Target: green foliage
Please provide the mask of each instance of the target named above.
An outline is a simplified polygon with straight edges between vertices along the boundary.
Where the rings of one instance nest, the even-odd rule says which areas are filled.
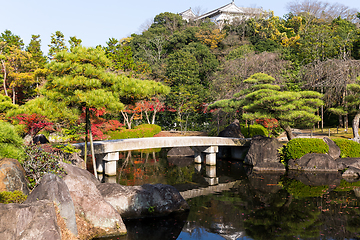
[[[0,122],[0,158],[11,158],[18,159],[20,162],[24,157],[24,153],[21,147],[23,143],[22,139],[19,136],[16,132],[15,127],[9,123],[1,121]]]
[[[247,54],[255,52],[254,51],[254,47],[252,45],[246,44],[239,47],[234,50],[233,50],[226,56],[226,60],[240,59],[244,58]]]
[[[30,42],[26,49],[27,52],[31,53],[31,58],[37,63],[40,68],[43,68],[45,65],[47,60],[46,58],[41,50],[41,44],[40,35],[32,35],[31,41]]]
[[[21,163],[26,173],[26,176],[28,180],[28,185],[30,189],[33,189],[39,182],[43,176],[47,173],[52,173],[57,175],[62,176],[66,173],[64,169],[60,167],[59,162],[60,160],[58,156],[50,152],[45,151],[43,148],[36,145],[26,146],[25,148],[26,156],[25,160]]]
[[[245,138],[251,138],[256,135],[259,135],[268,137],[269,135],[268,130],[264,127],[263,126],[258,124],[253,124],[255,125],[251,125],[245,126],[246,125],[241,125],[241,131]]]
[[[12,46],[17,47],[20,49],[23,49],[24,44],[23,41],[20,36],[14,34],[9,30],[5,30],[0,36],[0,42],[5,42],[6,44],[6,48],[5,46],[4,52],[7,53],[10,51],[9,48],[10,47]]]
[[[23,194],[21,191],[16,190],[12,192],[6,191],[0,192],[0,203],[6,204],[13,203],[22,203],[27,199],[27,195]]]
[[[85,134],[84,127],[85,129],[85,124],[83,123],[76,125],[72,125],[68,127],[70,128],[62,128],[62,130],[61,131],[64,136],[64,140],[72,141],[76,141],[80,140],[81,136]]]
[[[65,39],[64,34],[60,31],[56,31],[55,33],[51,35],[51,43],[49,46],[48,44],[49,50],[48,54],[50,59],[53,59],[56,54],[61,51],[66,50],[68,49],[65,43]]]
[[[153,124],[144,124],[137,126],[132,129],[124,129],[118,132],[119,131],[113,132],[109,132],[108,134],[110,137],[110,139],[122,139],[135,138],[152,137],[156,134],[160,132],[161,132],[161,127],[157,125]]]
[[[72,108],[68,108],[64,101],[59,101],[55,102],[48,99],[44,97],[37,97],[29,101],[17,108],[7,111],[6,117],[10,118],[22,114],[26,113],[27,114],[31,114],[35,113],[45,115],[51,122],[74,123],[78,118],[80,114],[79,110]]]
[[[18,106],[14,104],[13,104],[10,97],[0,94],[0,120],[9,110],[16,109]]]
[[[321,139],[315,138],[296,138],[291,140],[290,140],[287,144],[284,150],[285,157],[286,161],[290,160],[291,159],[298,159],[308,153],[328,153],[329,149],[328,145]]]
[[[279,183],[284,189],[296,199],[299,199],[311,197],[319,197],[325,194],[329,186],[325,185],[319,186],[312,186],[306,185],[300,181],[299,181],[292,179],[288,179],[285,181],[283,181]]]
[[[338,147],[340,148],[341,152],[340,157],[343,158],[360,158],[360,144],[354,141],[346,139],[333,139],[333,140]]]
[[[359,181],[353,182],[349,182],[344,179],[341,179],[340,181],[340,185],[339,185],[332,191],[341,192],[345,192],[356,189],[360,187],[360,183]]]
[[[63,152],[64,153],[68,154],[79,153],[81,150],[74,147],[73,145],[69,144],[53,144],[52,147]]]

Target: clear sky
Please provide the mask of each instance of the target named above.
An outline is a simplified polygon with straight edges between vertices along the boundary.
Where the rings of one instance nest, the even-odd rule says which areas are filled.
[[[41,39],[42,48],[46,55],[48,48],[47,46],[50,42],[51,34],[60,31],[65,35],[67,41],[71,35],[83,40],[83,45],[88,47],[92,46],[101,45],[105,46],[109,38],[114,38],[119,39],[130,36],[133,33],[141,33],[141,26],[150,21],[158,14],[164,12],[178,13],[186,10],[191,7],[193,9],[201,9],[202,12],[210,11],[227,4],[232,0],[131,0],[18,0],[0,0],[0,34],[7,29],[20,36],[27,46],[33,34],[39,34]],[[287,3],[293,1],[269,0],[255,0],[249,1],[235,0],[235,4],[240,7],[260,7],[266,10],[272,10],[278,16],[282,16],[288,12],[286,8]],[[334,3],[338,2],[352,8],[356,8],[360,10],[360,0],[345,0],[347,1],[324,0],[324,2]]]

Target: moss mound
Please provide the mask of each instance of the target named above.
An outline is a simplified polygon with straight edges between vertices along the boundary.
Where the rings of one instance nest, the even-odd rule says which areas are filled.
[[[152,137],[158,133],[161,132],[161,127],[157,125],[153,124],[143,124],[138,126],[137,126],[133,129],[126,129],[119,131],[111,132],[107,134],[110,136],[110,139],[120,139],[137,138]]]
[[[285,147],[283,152],[286,160],[294,159],[298,159],[308,153],[328,153],[329,149],[328,145],[321,139],[315,138],[296,138],[291,140],[290,140]]]
[[[333,139],[333,140],[338,147],[339,145],[339,147],[341,151],[340,157],[343,158],[348,158],[346,157],[353,158],[360,158],[360,144],[351,140],[343,139]]]
[[[253,124],[255,125],[251,125],[245,126],[246,125],[241,125],[241,131],[245,138],[251,138],[256,135],[260,135],[268,137],[269,135],[269,133],[267,129],[261,125],[257,124]]]

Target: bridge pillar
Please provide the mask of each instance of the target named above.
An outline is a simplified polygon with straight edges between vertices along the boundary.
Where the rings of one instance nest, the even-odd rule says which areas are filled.
[[[119,152],[109,152],[111,153],[101,154],[97,154],[96,157],[96,168],[97,172],[102,173],[104,172],[106,175],[111,176],[116,176],[117,164],[118,159],[119,161]]]
[[[194,151],[195,163],[200,163],[204,162],[204,155],[205,157],[205,161],[206,165],[216,165],[216,154],[218,151],[218,146],[208,146],[206,147],[192,147],[192,148]]]
[[[210,165],[206,166],[206,176],[208,177],[204,177],[207,182],[208,182],[210,186],[217,185],[219,183],[219,179],[216,175],[216,166],[211,165],[209,166]]]
[[[218,151],[218,146],[211,146],[209,147],[203,151],[206,155],[206,165],[216,165],[216,154]]]
[[[194,151],[194,159],[195,163],[201,164],[203,161],[204,156],[203,155],[201,151]]]

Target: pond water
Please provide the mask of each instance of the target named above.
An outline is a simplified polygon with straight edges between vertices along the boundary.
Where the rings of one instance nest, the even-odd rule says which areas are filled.
[[[184,240],[253,239],[360,239],[360,182],[341,179],[340,173],[315,173],[289,172],[285,174],[267,173],[254,173],[251,168],[243,166],[241,162],[229,159],[219,159],[216,168],[203,165],[195,165],[192,158],[166,158],[166,150],[155,153],[121,153],[122,159],[118,165],[118,176],[114,178],[103,178],[107,182],[117,182],[124,185],[140,185],[146,183],[158,183],[169,184],[177,188],[182,194],[190,206],[190,211],[163,218],[128,220],[124,219],[128,232],[127,236],[118,236],[101,239],[140,240],[153,240],[180,239]]]

